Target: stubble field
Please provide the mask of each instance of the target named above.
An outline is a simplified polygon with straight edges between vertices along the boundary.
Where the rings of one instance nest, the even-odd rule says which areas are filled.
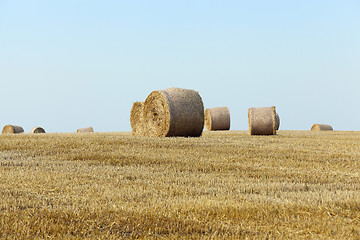
[[[360,239],[360,132],[337,132],[281,131],[275,136],[249,136],[247,131],[228,131],[224,132],[204,132],[201,138],[168,138],[134,137],[129,133],[42,134],[0,135],[0,238],[55,239],[108,239],[131,238],[164,239],[315,239]]]

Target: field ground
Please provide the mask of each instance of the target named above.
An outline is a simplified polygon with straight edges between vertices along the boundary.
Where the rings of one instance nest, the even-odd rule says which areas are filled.
[[[95,239],[141,238],[154,239],[208,239],[360,239],[360,132],[339,132],[279,131],[277,136],[249,136],[247,131],[228,131],[224,132],[204,132],[201,138],[166,138],[134,137],[129,133],[41,134],[0,135],[0,238],[53,239],[76,239],[80,238]]]

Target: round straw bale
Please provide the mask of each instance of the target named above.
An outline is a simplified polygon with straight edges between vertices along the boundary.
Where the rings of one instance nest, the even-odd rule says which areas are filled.
[[[83,128],[77,129],[78,134],[79,133],[94,132],[93,128],[91,126],[87,128]]]
[[[311,129],[311,131],[333,131],[333,130],[332,126],[325,124],[314,124]]]
[[[14,134],[23,133],[24,131],[24,130],[21,126],[7,125],[5,126],[4,126],[2,130],[2,134]]]
[[[249,109],[248,113],[249,127],[249,131],[250,135],[275,135],[276,133],[276,120],[275,122],[276,114],[275,108],[273,105],[272,107],[250,108]]]
[[[208,130],[229,130],[230,128],[230,113],[228,108],[226,107],[217,107],[213,108],[207,108],[205,111],[205,128]]]
[[[275,118],[275,126],[276,130],[279,130],[280,122],[280,118],[278,114],[279,113],[276,113]]]
[[[202,99],[199,93],[193,90],[177,88],[169,88],[164,90],[158,90],[151,92],[145,101],[144,107],[145,129],[145,135],[150,136],[162,137],[177,136],[186,136],[197,137],[201,135],[204,127],[204,108]]]
[[[130,122],[132,130],[132,134],[135,136],[141,136],[145,134],[143,132],[145,128],[144,126],[145,122],[144,121],[144,102],[137,102],[133,103],[130,114]]]
[[[41,127],[36,127],[32,128],[30,133],[45,133],[45,130]]]

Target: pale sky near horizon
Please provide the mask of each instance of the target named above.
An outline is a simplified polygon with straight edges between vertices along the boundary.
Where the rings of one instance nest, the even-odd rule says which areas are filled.
[[[231,130],[248,130],[247,112],[249,107],[276,106],[281,119],[280,130],[309,130],[314,122],[331,124],[335,130],[360,130],[360,69],[360,1],[351,0],[337,1],[332,0],[306,1],[229,1],[201,0],[167,1],[163,0],[145,1],[134,0],[130,1],[40,0],[0,0],[0,64],[1,102],[0,128],[7,124],[21,125],[27,133],[34,126],[41,126],[48,132],[74,132],[78,128],[92,126],[96,132],[131,131],[129,118],[132,102],[144,100],[151,91],[171,87],[194,89],[200,93],[206,107],[228,106],[231,113]]]

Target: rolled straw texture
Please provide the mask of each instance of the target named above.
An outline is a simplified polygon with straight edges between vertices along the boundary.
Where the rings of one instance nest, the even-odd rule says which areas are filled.
[[[311,129],[311,131],[333,131],[333,130],[332,126],[325,124],[314,124]]]
[[[278,130],[279,130],[280,122],[280,118],[278,114],[279,113],[276,113],[275,118],[275,129]]]
[[[7,125],[5,126],[4,126],[2,130],[2,134],[14,134],[23,133],[24,131],[24,130],[21,126]]]
[[[272,107],[250,108],[249,109],[248,113],[249,127],[249,131],[250,135],[275,135],[276,133],[276,125],[275,121],[276,115],[275,107],[273,105]]]
[[[144,102],[136,102],[134,103],[133,103],[130,114],[130,122],[132,130],[132,134],[135,136],[142,136],[144,135],[143,131],[145,130],[144,111]]]
[[[45,130],[41,127],[35,127],[31,129],[30,133],[45,133]]]
[[[78,134],[79,133],[94,132],[93,128],[91,127],[87,127],[89,128],[83,128],[77,129]]]
[[[179,136],[184,136],[197,137],[201,135],[204,127],[204,108],[202,99],[199,93],[193,90],[177,88],[169,88],[164,90],[158,90],[151,92],[145,101],[144,107],[145,129],[144,133],[148,136],[162,137]]]
[[[229,130],[230,128],[230,113],[228,108],[226,107],[216,107],[214,108],[207,108],[205,111],[205,128],[210,131],[221,130]]]

